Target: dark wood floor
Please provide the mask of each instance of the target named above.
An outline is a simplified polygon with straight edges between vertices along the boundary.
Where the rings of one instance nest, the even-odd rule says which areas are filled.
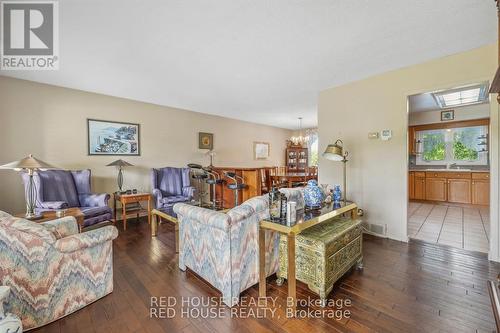
[[[489,263],[485,255],[447,247],[413,241],[409,244],[365,236],[364,249],[365,267],[363,271],[351,271],[338,283],[330,295],[332,299],[352,300],[351,318],[288,319],[284,312],[286,296],[286,283],[280,288],[271,280],[268,287],[268,296],[278,297],[275,318],[243,319],[231,319],[229,308],[221,306],[225,319],[182,318],[179,313],[174,319],[149,319],[150,296],[177,296],[179,300],[183,296],[220,296],[217,292],[192,273],[184,273],[178,269],[175,251],[173,228],[168,224],[161,224],[158,238],[152,239],[147,222],[138,224],[131,220],[127,231],[120,234],[114,245],[114,293],[75,313],[35,332],[250,332],[365,332],[369,331],[390,332],[494,332],[494,322],[486,287],[486,279],[493,279],[500,270],[500,265]],[[316,297],[308,291],[306,286],[299,283],[298,296],[303,299]],[[258,297],[258,287],[254,286],[241,295]],[[320,306],[311,309],[321,310]]]

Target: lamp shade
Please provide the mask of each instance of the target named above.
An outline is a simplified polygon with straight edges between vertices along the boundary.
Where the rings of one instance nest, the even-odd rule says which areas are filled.
[[[121,159],[119,159],[117,160],[112,162],[105,166],[114,166],[123,167],[132,166],[134,165]]]
[[[43,161],[37,159],[30,154],[29,156],[18,161],[16,161],[6,164],[0,166],[0,169],[29,170],[46,169],[57,169],[57,168]]]
[[[334,161],[343,161],[345,157],[344,151],[343,148],[343,143],[341,140],[337,140],[334,144],[329,144],[326,149],[324,153],[322,154],[326,159]]]

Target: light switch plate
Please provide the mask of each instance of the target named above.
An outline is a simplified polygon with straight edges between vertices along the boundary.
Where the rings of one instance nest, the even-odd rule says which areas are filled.
[[[386,141],[391,139],[392,137],[392,130],[386,130],[388,129],[384,130],[383,129],[380,133],[380,136],[382,140]]]

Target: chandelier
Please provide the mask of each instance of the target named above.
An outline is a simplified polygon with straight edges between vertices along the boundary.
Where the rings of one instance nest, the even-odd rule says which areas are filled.
[[[292,136],[290,139],[291,142],[295,145],[301,145],[301,146],[308,143],[310,139],[310,137],[306,130],[306,134],[304,136],[302,129],[302,117],[299,117],[298,120],[298,135],[296,136]]]

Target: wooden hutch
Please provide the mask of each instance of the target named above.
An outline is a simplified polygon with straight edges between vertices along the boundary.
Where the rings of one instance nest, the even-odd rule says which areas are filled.
[[[286,166],[287,171],[292,173],[297,172],[305,172],[308,166],[308,148],[304,148],[300,146],[292,146],[287,147],[285,156]]]

